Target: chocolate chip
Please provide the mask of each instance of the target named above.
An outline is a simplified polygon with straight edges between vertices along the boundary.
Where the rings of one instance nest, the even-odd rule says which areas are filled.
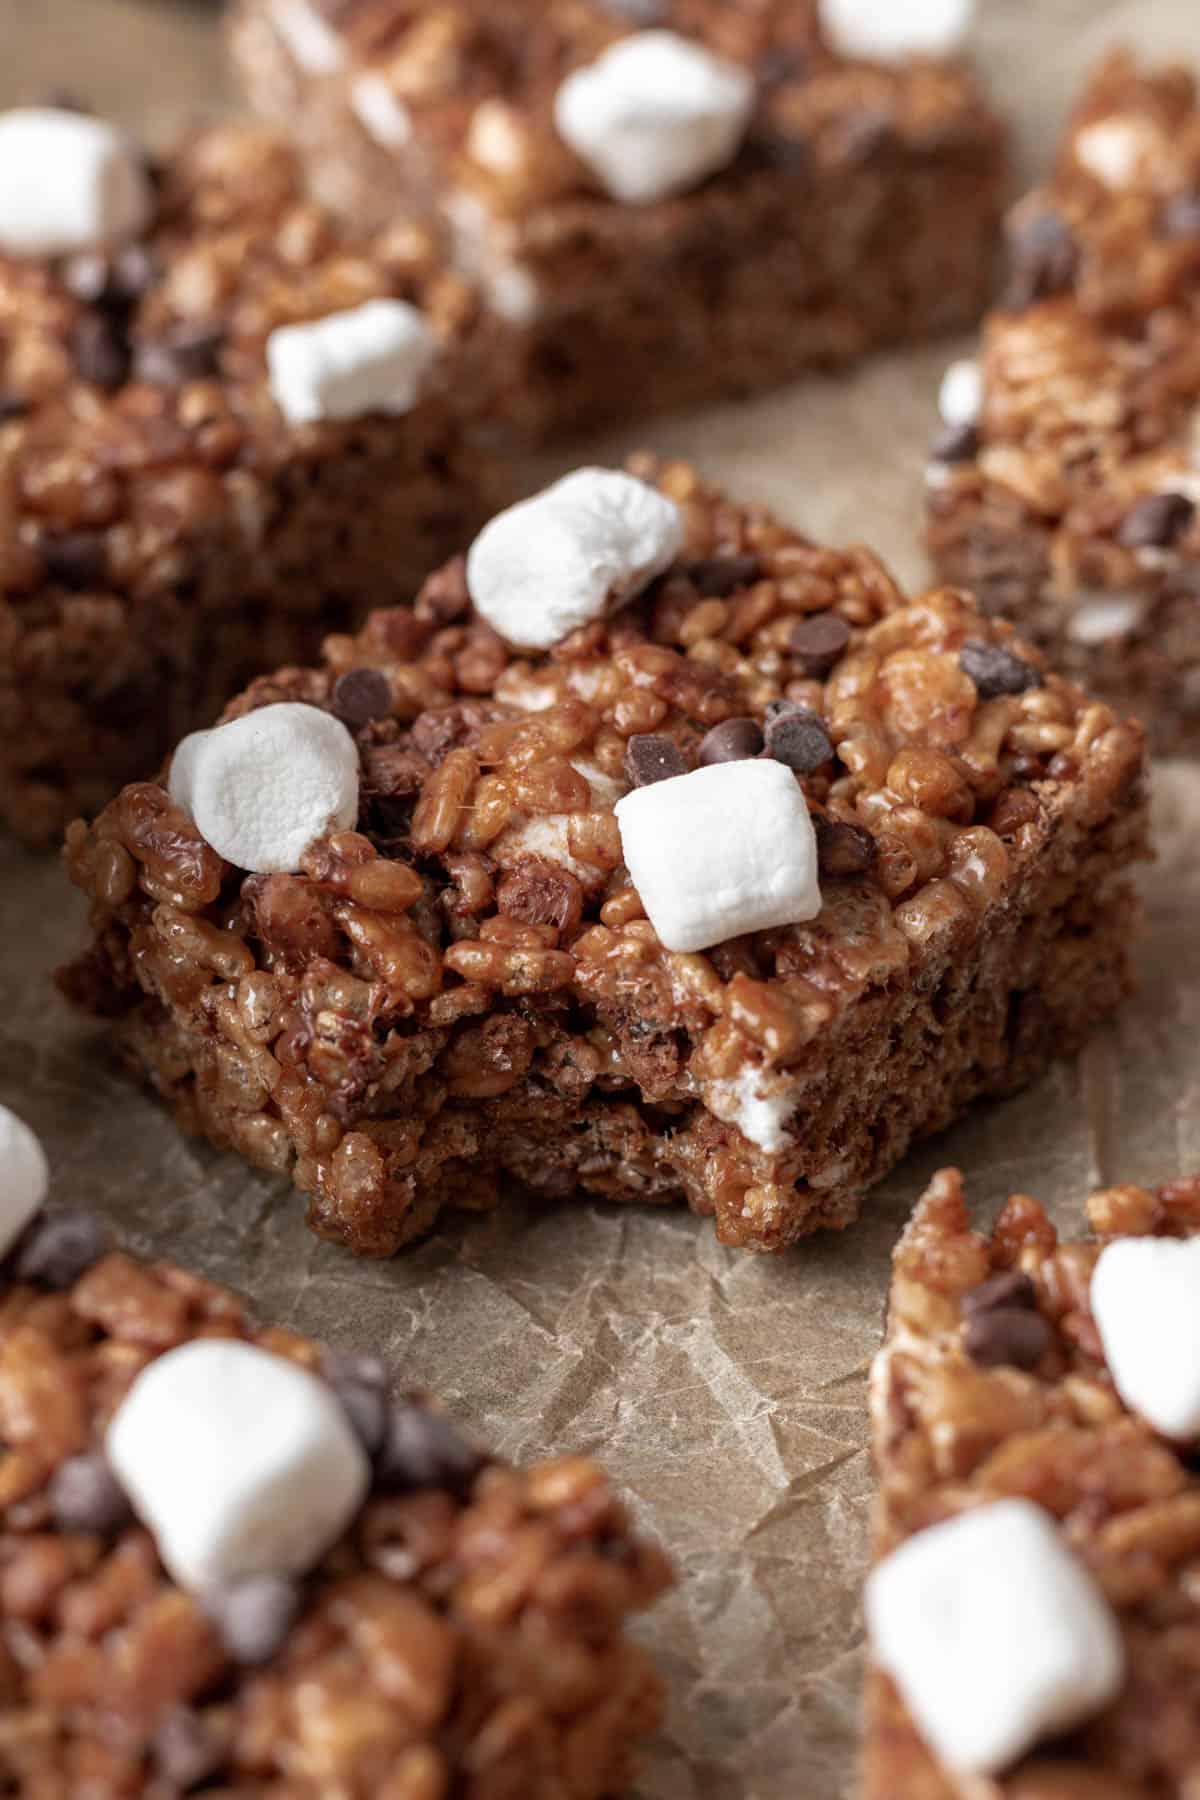
[[[802,79],[808,74],[811,66],[810,57],[804,47],[797,45],[792,47],[777,46],[767,50],[760,56],[756,65],[756,70],[760,83],[767,88]]]
[[[850,641],[851,633],[848,624],[836,613],[826,612],[811,615],[797,622],[790,633],[789,648],[807,675],[815,678],[824,677],[844,653]]]
[[[753,584],[761,578],[762,566],[759,558],[751,553],[715,557],[699,561],[687,567],[687,575],[699,592],[706,597],[725,598],[737,591]]]
[[[677,745],[668,737],[639,733],[628,740],[625,758],[625,768],[632,785],[638,788],[687,773],[687,764]]]
[[[24,398],[14,393],[0,392],[0,425],[22,417],[29,411],[29,402]]]
[[[980,444],[980,435],[978,426],[972,423],[947,425],[938,432],[930,447],[930,456],[933,461],[948,464],[970,461],[977,455]]]
[[[226,1751],[203,1717],[192,1708],[183,1705],[172,1708],[162,1721],[153,1737],[151,1751],[157,1773],[177,1790],[187,1793],[218,1773],[227,1760]]]
[[[448,1418],[406,1398],[393,1403],[389,1410],[384,1442],[376,1460],[376,1480],[380,1488],[402,1490],[430,1487],[461,1493],[469,1489],[485,1460]]]
[[[54,87],[44,92],[37,104],[54,110],[70,112],[86,116],[92,116],[94,109],[76,93],[72,90],[60,87]]]
[[[110,1250],[112,1240],[108,1226],[96,1214],[80,1209],[65,1209],[39,1215],[22,1239],[14,1260],[14,1272],[18,1280],[61,1291],[69,1288]]]
[[[263,1575],[250,1578],[206,1596],[206,1608],[228,1655],[239,1664],[254,1666],[267,1662],[284,1643],[300,1611],[300,1592],[296,1583],[284,1576]]]
[[[998,1273],[968,1292],[962,1299],[962,1310],[965,1316],[995,1308],[1036,1308],[1037,1301],[1036,1290],[1030,1277],[1021,1270],[1013,1269]]]
[[[832,758],[833,746],[822,720],[814,713],[805,708],[796,706],[768,721],[765,736],[766,755],[799,773],[810,773]]]
[[[1021,1307],[1001,1307],[990,1307],[971,1315],[966,1321],[963,1337],[964,1349],[973,1362],[981,1366],[1009,1365],[1024,1369],[1034,1368],[1051,1344],[1053,1335],[1050,1326],[1040,1313]]]
[[[713,764],[751,759],[760,755],[764,745],[763,731],[754,719],[746,717],[727,720],[709,730],[699,746],[698,760],[701,765],[707,766]]]
[[[140,300],[158,278],[159,268],[153,253],[144,245],[132,244],[112,254],[99,251],[84,251],[71,256],[62,264],[61,277],[64,285],[73,296],[87,304],[106,310],[124,311]]]
[[[381,1386],[352,1378],[343,1378],[330,1381],[330,1386],[343,1407],[351,1425],[369,1456],[374,1457],[382,1447],[386,1430],[388,1405],[386,1393]]]
[[[97,1452],[77,1455],[60,1464],[49,1482],[47,1493],[55,1521],[60,1530],[108,1537],[115,1536],[130,1521],[132,1514],[128,1499],[105,1457]]]
[[[321,1357],[321,1371],[325,1378],[332,1383],[351,1381],[382,1389],[387,1389],[391,1373],[387,1364],[382,1358],[368,1354],[327,1347],[323,1349]]]
[[[139,345],[135,357],[135,372],[138,379],[151,385],[172,388],[214,376],[219,372],[219,354],[225,335],[219,328],[204,326],[178,326],[157,338],[148,340]]]
[[[142,299],[161,277],[161,269],[156,253],[145,244],[135,243],[122,247],[111,259],[110,290],[114,303],[123,306],[131,306]],[[188,331],[204,328],[188,327]]]
[[[1174,239],[1200,237],[1200,193],[1194,192],[1176,196],[1165,205],[1159,217],[1159,227],[1163,236]]]
[[[332,703],[335,714],[349,726],[357,728],[376,718],[386,717],[392,712],[393,700],[391,687],[386,677],[378,670],[364,667],[347,671],[338,678],[332,693]]]
[[[1139,501],[1124,518],[1118,532],[1118,541],[1127,548],[1170,548],[1187,531],[1195,515],[1195,505],[1185,496],[1174,491],[1144,497]]]
[[[865,873],[874,866],[877,854],[876,843],[871,834],[862,827],[817,816],[814,821],[820,872],[828,876],[847,876]]]
[[[979,697],[984,700],[1000,696],[1017,695],[1042,685],[1043,677],[1040,670],[1005,649],[982,640],[967,640],[960,653],[959,666],[975,685]]]
[[[74,590],[80,590],[96,586],[103,582],[107,568],[107,554],[103,535],[94,532],[73,531],[46,535],[40,541],[39,548],[46,576],[52,582]]]
[[[1046,212],[1020,222],[1009,235],[1011,270],[1003,304],[1012,310],[1023,310],[1037,301],[1069,289],[1075,277],[1079,260],[1078,248],[1066,224],[1056,213]]]
[[[83,315],[76,323],[71,340],[72,355],[80,378],[107,390],[117,389],[126,381],[130,365],[130,350],[126,335],[119,322],[98,311],[92,311]]]

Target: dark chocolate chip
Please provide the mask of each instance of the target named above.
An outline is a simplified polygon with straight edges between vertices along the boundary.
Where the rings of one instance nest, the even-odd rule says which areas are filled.
[[[625,768],[632,785],[638,788],[687,773],[687,764],[679,748],[670,738],[649,734],[633,735],[628,741],[625,758]]]
[[[54,1290],[66,1290],[108,1252],[112,1242],[109,1228],[98,1215],[81,1209],[64,1209],[40,1215],[25,1234],[15,1255],[14,1272],[18,1280],[38,1284]]]
[[[802,79],[808,74],[811,65],[809,55],[803,46],[777,46],[767,50],[759,57],[756,68],[759,81],[765,87],[771,87]]]
[[[162,1721],[153,1737],[151,1749],[156,1772],[177,1791],[189,1792],[218,1773],[227,1761],[226,1751],[204,1718],[192,1708],[183,1705],[172,1708]]]
[[[126,335],[119,322],[99,311],[89,311],[78,320],[72,333],[71,346],[77,372],[81,379],[108,390],[119,388],[128,377],[131,355]]]
[[[74,590],[81,590],[102,584],[107,568],[107,555],[104,538],[99,532],[71,531],[47,535],[40,540],[40,553],[47,578],[52,582]]]
[[[98,1452],[75,1455],[60,1464],[51,1479],[47,1491],[55,1522],[60,1530],[109,1537],[116,1535],[130,1521],[132,1514],[128,1499],[105,1457]]]
[[[761,560],[754,554],[740,554],[708,558],[690,565],[687,571],[688,577],[700,593],[707,597],[725,598],[737,591],[753,584],[761,578],[762,569]]]
[[[109,257],[101,251],[83,251],[68,257],[61,267],[61,278],[65,287],[76,298],[90,305],[103,302],[108,292],[111,275],[111,265]]]
[[[64,285],[73,296],[91,306],[118,312],[128,309],[144,296],[159,276],[159,266],[150,248],[133,243],[114,253],[83,251],[69,257],[62,265],[61,276]]]
[[[949,424],[938,432],[929,448],[932,461],[948,464],[970,461],[977,455],[980,445],[979,427],[973,423]]]
[[[349,726],[357,728],[376,718],[386,717],[392,712],[393,698],[390,683],[379,670],[363,667],[347,671],[338,678],[332,693],[333,710],[339,718]]]
[[[239,1664],[255,1666],[267,1662],[284,1643],[300,1611],[300,1593],[297,1583],[283,1576],[262,1574],[206,1596],[205,1606],[228,1655]]]
[[[327,1347],[323,1349],[321,1357],[321,1372],[330,1383],[350,1381],[384,1389],[389,1385],[390,1373],[388,1365],[382,1358],[369,1354]]]
[[[114,303],[123,306],[131,306],[142,299],[158,281],[161,275],[161,267],[155,252],[146,244],[134,243],[123,247],[112,256],[110,285]]]
[[[1195,515],[1195,507],[1192,501],[1180,493],[1168,492],[1145,497],[1136,504],[1124,518],[1118,532],[1118,541],[1127,548],[1170,548],[1187,531]]]
[[[850,641],[851,633],[848,624],[836,613],[825,612],[811,615],[798,621],[790,633],[789,646],[793,655],[800,663],[806,675],[816,678],[823,677],[828,673],[844,653]]]
[[[1030,1277],[1021,1270],[1014,1269],[1001,1272],[989,1278],[967,1293],[962,1300],[962,1310],[965,1316],[995,1308],[1036,1308],[1037,1301],[1036,1290]]]
[[[759,756],[764,746],[763,731],[754,719],[746,717],[727,720],[711,728],[700,744],[698,758],[700,764],[706,766],[713,764],[750,759]]]
[[[389,1409],[384,1442],[376,1460],[376,1483],[384,1489],[403,1490],[431,1487],[461,1493],[469,1489],[485,1460],[448,1418],[408,1399],[395,1401]]]
[[[980,699],[1017,695],[1042,685],[1043,677],[1040,670],[1005,649],[982,640],[967,640],[960,653],[959,666],[974,684]]]
[[[135,357],[135,372],[138,379],[152,385],[171,388],[181,386],[187,382],[215,376],[219,371],[219,354],[225,335],[219,328],[204,326],[181,326],[138,345]]]
[[[24,398],[14,393],[0,392],[0,425],[22,417],[29,411],[29,402]]]
[[[41,106],[55,110],[70,112],[90,117],[95,109],[72,90],[60,87],[55,87],[45,91],[37,103]]]
[[[1010,275],[1003,303],[1012,310],[1023,310],[1037,301],[1064,291],[1070,287],[1076,275],[1079,259],[1078,249],[1069,229],[1056,213],[1048,211],[1020,221],[1009,235]]]
[[[865,829],[845,822],[818,817],[814,818],[820,872],[827,876],[847,876],[865,873],[873,867],[877,856],[877,848],[873,836]]]
[[[1034,1368],[1051,1344],[1053,1335],[1050,1326],[1040,1313],[1020,1306],[1002,1307],[986,1308],[971,1315],[966,1322],[963,1337],[964,1348],[972,1361],[982,1366],[1009,1365],[1024,1369]]]
[[[765,734],[766,755],[799,773],[809,773],[820,767],[833,756],[833,746],[823,722],[815,713],[798,706],[780,714],[768,722]]]
[[[1200,238],[1200,193],[1194,192],[1176,196],[1165,205],[1159,217],[1159,227],[1163,236],[1174,239]]]
[[[330,1380],[330,1386],[343,1407],[351,1425],[367,1453],[372,1459],[379,1452],[383,1444],[387,1423],[388,1404],[385,1390],[379,1385],[351,1378]]]

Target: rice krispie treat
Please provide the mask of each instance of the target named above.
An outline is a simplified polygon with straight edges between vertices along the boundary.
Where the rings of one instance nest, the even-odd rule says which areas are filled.
[[[296,156],[272,130],[227,125],[203,132],[155,168],[103,121],[63,110],[29,107],[0,114],[0,819],[32,842],[55,839],[72,816],[98,809],[124,782],[151,770],[184,729],[211,720],[234,688],[259,670],[315,654],[324,633],[361,620],[369,600],[410,600],[432,562],[460,547],[485,513],[506,497],[495,461],[464,440],[465,423],[484,409],[473,299],[464,281],[442,269],[431,233],[400,220],[373,238],[349,236],[303,194]]]
[[[0,1106],[0,1585],[0,1786],[20,1795],[136,1795],[171,1800],[197,1789],[274,1800],[434,1800],[452,1793],[466,1800],[600,1800],[625,1791],[637,1746],[659,1721],[662,1687],[646,1655],[623,1635],[627,1616],[646,1608],[671,1581],[662,1552],[636,1535],[602,1472],[582,1457],[512,1468],[491,1459],[427,1399],[398,1393],[377,1358],[332,1351],[281,1327],[257,1328],[233,1294],[170,1264],[147,1264],[113,1249],[101,1221],[81,1210],[43,1210],[46,1164],[27,1127]]]
[[[183,741],[162,781],[129,786],[94,825],[69,831],[69,871],[92,901],[93,947],[61,979],[73,998],[113,1019],[118,1044],[186,1125],[292,1179],[310,1198],[313,1227],[361,1252],[384,1255],[428,1228],[443,1206],[488,1207],[510,1176],[551,1197],[690,1203],[728,1244],[777,1251],[818,1227],[847,1225],[863,1196],[919,1135],[945,1126],[980,1095],[1008,1093],[1079,1044],[1126,992],[1137,908],[1124,869],[1146,851],[1142,736],[950,588],[909,599],[867,550],[832,551],[709,488],[689,468],[636,459],[632,473],[585,469],[499,517],[424,588],[414,611],[377,611],[358,636],[330,638],[322,665],[261,679],[231,705],[220,728]]]
[[[1021,1194],[1008,1200],[990,1235],[972,1230],[957,1170],[935,1176],[896,1252],[888,1337],[872,1375],[873,1436],[880,1489],[867,1613],[875,1660],[867,1682],[865,1800],[1184,1800],[1200,1778],[1200,1717],[1196,1703],[1200,1610],[1195,1579],[1200,1543],[1200,1489],[1195,1452],[1200,1421],[1200,1179],[1184,1179],[1155,1190],[1126,1185],[1093,1194],[1087,1206],[1093,1240],[1061,1243],[1038,1201]]]
[[[972,586],[988,610],[1005,613],[1067,673],[1142,718],[1156,750],[1200,750],[1200,357],[1200,112],[1193,75],[1180,67],[1147,74],[1120,53],[1101,65],[1071,122],[1051,179],[1017,206],[1009,222],[1011,274],[1005,298],[986,324],[980,362],[956,365],[942,390],[943,423],[929,464],[928,543],[942,577]]]
[[[1005,133],[963,57],[972,0],[912,0],[884,7],[871,0],[774,0],[732,7],[723,0],[451,0],[420,8],[408,0],[240,0],[232,15],[232,48],[246,93],[264,114],[297,130],[320,194],[356,221],[388,217],[396,207],[423,206],[450,230],[459,264],[480,280],[496,313],[513,326],[506,418],[536,435],[749,392],[815,367],[837,366],[873,347],[965,325],[988,300],[1007,170]]]

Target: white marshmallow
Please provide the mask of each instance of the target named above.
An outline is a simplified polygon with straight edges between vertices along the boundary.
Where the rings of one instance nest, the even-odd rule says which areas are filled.
[[[1111,1243],[1101,1252],[1091,1282],[1091,1307],[1112,1378],[1123,1400],[1160,1432],[1172,1438],[1190,1438],[1200,1434],[1200,1237],[1187,1240],[1132,1238]]]
[[[778,761],[762,759],[712,765],[629,792],[615,807],[626,865],[646,912],[665,948],[677,952],[699,951],[742,934],[812,919],[821,911],[815,835],[803,793],[791,771]]]
[[[163,1564],[181,1586],[199,1592],[263,1574],[300,1574],[312,1566],[343,1531],[363,1501],[370,1481],[369,1461],[339,1401],[326,1383],[289,1361],[248,1343],[202,1338],[153,1360],[135,1381],[111,1422],[106,1443],[108,1457],[137,1514],[154,1534]]]
[[[6,1255],[43,1204],[49,1187],[49,1173],[46,1158],[40,1142],[32,1130],[6,1106],[0,1103],[0,1256]]]
[[[1156,149],[1157,143],[1154,133],[1145,121],[1114,116],[1097,121],[1079,131],[1074,142],[1075,157],[1081,166],[1106,186],[1118,190],[1130,183],[1142,161]]]
[[[983,378],[981,365],[975,359],[960,359],[950,364],[944,374],[939,391],[939,411],[944,424],[951,426],[969,426],[976,423],[982,410],[983,400]]]
[[[345,65],[345,52],[342,42],[316,9],[305,0],[272,0],[270,11],[272,23],[296,63],[308,73],[318,75],[334,74]]]
[[[355,78],[350,89],[351,104],[360,123],[375,142],[389,149],[401,148],[410,142],[413,130],[411,113],[399,99],[388,81],[379,74],[366,74]]]
[[[271,393],[288,423],[301,424],[323,419],[352,419],[374,412],[402,414],[415,406],[437,352],[436,339],[418,309],[403,301],[378,298],[317,320],[275,328],[267,338],[266,353]]]
[[[579,469],[538,495],[497,515],[476,538],[467,557],[467,584],[476,609],[503,637],[517,646],[543,649],[633,598],[676,559],[685,538],[680,508],[652,487],[623,472],[596,468]]]
[[[227,861],[241,869],[259,873],[295,871],[307,846],[327,831],[347,829],[355,823],[358,809],[359,761],[355,741],[341,721],[313,706],[283,701],[254,711],[209,731],[189,735],[175,752],[169,779],[170,796],[190,814],[202,836]]]
[[[1098,592],[1091,598],[1084,599],[1067,621],[1066,630],[1068,637],[1077,643],[1094,646],[1123,635],[1137,628],[1145,615],[1145,603],[1140,596],[1115,594],[1107,595]]]
[[[975,0],[819,0],[818,9],[823,34],[831,49],[845,57],[890,62],[914,56],[942,57],[953,55],[963,48],[973,19]]]
[[[793,1140],[787,1126],[796,1110],[796,1091],[792,1089],[765,1093],[763,1070],[748,1065],[735,1077],[710,1082],[704,1092],[705,1103],[714,1116],[737,1127],[745,1138],[769,1154],[776,1154],[786,1149]]]
[[[149,174],[128,139],[111,125],[91,117],[51,107],[28,107],[0,113],[0,252],[18,257],[54,257],[116,245],[142,233],[153,217],[154,199]]]
[[[965,1774],[993,1774],[1005,1768],[1040,1740],[1070,1728],[1103,1707],[1117,1693],[1124,1676],[1124,1650],[1116,1619],[1088,1571],[1067,1546],[1051,1517],[1030,1501],[1015,1499],[991,1503],[915,1534],[878,1565],[868,1579],[865,1596],[866,1618],[876,1660],[895,1682],[927,1744],[948,1767]]]
[[[632,204],[648,203],[688,189],[734,159],[747,127],[755,100],[755,85],[748,72],[668,30],[639,32],[618,41],[591,64],[568,74],[557,92],[554,117],[560,135],[617,200]]]

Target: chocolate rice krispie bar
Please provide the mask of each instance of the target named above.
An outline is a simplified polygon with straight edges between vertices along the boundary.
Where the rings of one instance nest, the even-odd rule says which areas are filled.
[[[1200,108],[1193,74],[1178,66],[1150,74],[1119,53],[1101,65],[1074,115],[1050,180],[1022,201],[1010,217],[1010,278],[1005,298],[985,326],[981,360],[953,368],[943,390],[943,422],[928,469],[928,544],[941,576],[973,587],[988,610],[1005,613],[1068,674],[1143,720],[1153,747],[1162,752],[1200,750],[1200,355]]]
[[[963,56],[969,2],[882,8],[869,0],[772,0],[749,7],[702,0],[452,0],[430,7],[403,0],[239,0],[232,14],[232,48],[245,91],[262,114],[296,129],[320,195],[357,222],[421,205],[450,231],[458,263],[481,282],[495,311],[513,327],[505,419],[536,436],[748,392],[816,368],[837,366],[875,346],[957,328],[976,318],[992,293],[993,260],[1006,190],[1006,134]]]
[[[113,1250],[100,1220],[79,1210],[42,1211],[14,1237],[4,1163],[0,1170],[0,1435],[0,1787],[25,1796],[135,1795],[170,1800],[199,1789],[265,1800],[511,1800],[604,1800],[626,1791],[638,1745],[659,1723],[663,1688],[646,1654],[624,1636],[625,1623],[670,1584],[670,1569],[658,1547],[638,1537],[601,1470],[583,1456],[543,1461],[519,1470],[489,1458],[426,1398],[398,1393],[378,1359],[326,1349],[288,1329],[255,1326],[236,1296],[190,1272]],[[0,1152],[20,1153],[25,1128],[0,1107]]]
[[[0,113],[0,821],[33,842],[54,840],[74,815],[97,810],[123,783],[152,769],[184,729],[211,720],[234,688],[262,669],[316,653],[324,633],[359,622],[370,600],[410,600],[431,564],[459,547],[506,492],[499,463],[466,440],[469,425],[486,407],[470,288],[442,267],[430,231],[401,221],[371,238],[348,235],[304,195],[296,156],[281,137],[264,127],[224,126],[204,131],[149,173],[133,148],[99,120],[45,107]]]
[[[1194,1447],[1200,1432],[1200,1180],[1191,1177],[1154,1190],[1125,1185],[1093,1194],[1087,1208],[1094,1239],[1062,1243],[1039,1203],[1025,1194],[1010,1198],[989,1235],[972,1229],[957,1170],[936,1175],[896,1253],[888,1337],[872,1376],[873,1436],[880,1488],[867,1611],[876,1654],[867,1689],[865,1800],[961,1800],[982,1795],[1029,1800],[1183,1800],[1200,1777],[1197,1659],[1200,1648],[1200,1484]]]
[[[330,638],[322,665],[261,679],[227,709],[228,723],[181,746],[163,783],[137,783],[67,840],[70,873],[92,902],[93,946],[60,980],[74,1000],[112,1019],[122,1053],[189,1127],[296,1181],[317,1231],[368,1254],[386,1254],[428,1228],[443,1206],[488,1207],[511,1176],[549,1197],[690,1203],[728,1244],[777,1251],[819,1227],[849,1224],[864,1194],[922,1134],[945,1126],[978,1096],[1011,1092],[1079,1044],[1125,994],[1138,907],[1123,871],[1147,848],[1142,733],[1056,675],[1010,631],[951,588],[909,599],[868,551],[823,549],[756,508],[731,504],[687,467],[640,458],[630,474],[586,469],[494,520],[462,559],[430,578],[413,610],[376,611],[359,635]]]

